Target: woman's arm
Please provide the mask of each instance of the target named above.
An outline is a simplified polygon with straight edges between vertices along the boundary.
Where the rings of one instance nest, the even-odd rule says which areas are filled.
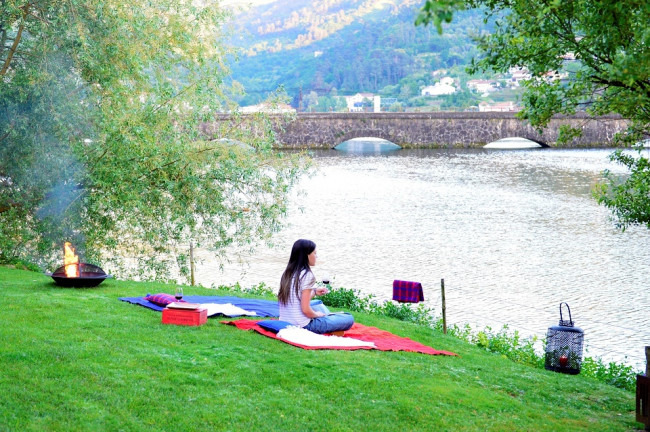
[[[315,318],[325,316],[325,314],[321,312],[317,312],[312,309],[310,302],[316,290],[310,289],[304,289],[301,293],[301,310],[307,317],[311,318]]]

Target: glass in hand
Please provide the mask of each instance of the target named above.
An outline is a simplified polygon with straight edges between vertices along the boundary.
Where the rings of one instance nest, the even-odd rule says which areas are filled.
[[[330,281],[330,277],[329,274],[323,274],[322,277],[322,283],[325,285],[329,285]]]
[[[180,301],[182,299],[183,295],[183,288],[179,286],[177,287],[176,287],[174,296],[175,296],[176,301]]]

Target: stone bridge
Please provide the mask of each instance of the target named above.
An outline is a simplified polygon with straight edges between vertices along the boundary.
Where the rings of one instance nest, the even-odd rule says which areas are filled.
[[[514,113],[488,112],[433,112],[431,113],[300,113],[289,118],[273,116],[272,121],[277,140],[277,147],[289,149],[320,149],[333,148],[343,142],[354,138],[365,137],[383,138],[404,148],[462,148],[481,147],[489,142],[508,137],[523,137],[551,147],[556,145],[560,128],[564,125],[582,129],[582,136],[574,139],[565,146],[572,147],[612,147],[614,135],[627,127],[627,121],[616,115],[593,118],[583,113],[572,116],[554,116],[546,128],[539,132],[526,122],[517,118]],[[217,121],[226,121],[231,117],[223,114]],[[209,134],[209,127],[205,129]]]

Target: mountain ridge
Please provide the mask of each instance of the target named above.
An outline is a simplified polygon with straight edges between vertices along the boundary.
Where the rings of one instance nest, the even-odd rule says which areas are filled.
[[[240,105],[259,103],[279,88],[290,97],[295,108],[316,110],[320,104],[325,110],[334,110],[336,103],[322,104],[317,99],[367,92],[398,100],[405,107],[424,106],[420,92],[423,87],[434,84],[438,78],[432,73],[441,69],[448,72],[459,81],[468,80],[464,68],[477,52],[472,36],[488,29],[479,11],[468,11],[458,14],[441,36],[431,27],[415,26],[414,21],[422,0],[392,0],[371,1],[365,0],[276,0],[265,2],[234,14],[233,25],[235,32],[230,42],[241,50],[242,55],[237,63],[232,64],[232,77],[244,86],[246,94],[238,99]]]

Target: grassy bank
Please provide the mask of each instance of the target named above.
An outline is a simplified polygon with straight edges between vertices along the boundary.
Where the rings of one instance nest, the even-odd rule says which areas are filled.
[[[11,431],[129,430],[318,431],[435,431],[557,431],[612,431],[633,430],[641,425],[634,421],[634,394],[582,376],[568,376],[526,366],[425,327],[367,313],[354,312],[358,323],[375,326],[437,348],[457,352],[459,357],[433,356],[404,352],[303,350],[262,336],[220,324],[221,319],[212,318],[201,328],[162,325],[160,313],[117,300],[121,296],[137,296],[155,292],[173,292],[170,285],[108,280],[95,289],[59,288],[43,274],[0,267],[0,291],[4,300],[0,330],[0,361],[3,367],[0,376],[0,429]],[[186,288],[186,294],[211,295],[228,293],[198,288]]]

